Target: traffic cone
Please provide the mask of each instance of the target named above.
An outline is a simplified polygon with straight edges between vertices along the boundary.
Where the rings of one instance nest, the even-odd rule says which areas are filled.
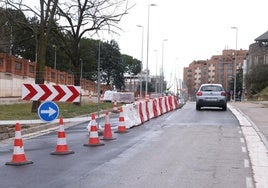
[[[117,113],[119,113],[117,105],[117,101],[115,100],[114,99],[114,104],[112,112]]]
[[[104,128],[103,136],[102,140],[112,140],[117,139],[113,137],[111,129],[111,125],[109,119],[109,113],[107,110],[106,115],[106,122]]]
[[[119,119],[119,124],[117,129],[118,130],[114,132],[116,133],[126,133],[129,131],[126,129],[123,113],[123,109],[121,106],[120,110]]]
[[[97,127],[96,123],[95,114],[92,114],[91,117],[91,123],[89,137],[88,144],[84,144],[84,146],[103,146],[104,144],[105,143],[100,143],[100,139],[99,139]]]
[[[72,154],[75,152],[73,151],[68,149],[68,147],[66,139],[66,135],[64,129],[64,125],[62,117],[61,119],[60,117],[59,124],[58,136],[56,150],[50,154],[53,155],[63,155]]]
[[[12,161],[4,163],[7,165],[19,166],[24,165],[31,164],[34,162],[26,160],[26,156],[24,152],[24,148],[22,139],[21,132],[20,124],[16,122],[15,131],[14,147]]]

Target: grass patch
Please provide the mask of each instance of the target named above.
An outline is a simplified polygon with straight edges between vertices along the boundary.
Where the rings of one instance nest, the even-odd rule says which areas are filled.
[[[1,111],[0,116],[0,120],[22,120],[39,119],[38,114],[36,113],[31,113],[32,103],[23,103],[21,104],[1,105],[0,104]],[[59,115],[63,117],[64,118],[70,118],[84,115],[88,115],[93,112],[97,112],[98,110],[98,103],[82,104],[81,106],[75,105],[71,103],[55,103],[58,105],[59,109]],[[113,108],[113,103],[101,103],[100,106],[100,110],[107,110]]]

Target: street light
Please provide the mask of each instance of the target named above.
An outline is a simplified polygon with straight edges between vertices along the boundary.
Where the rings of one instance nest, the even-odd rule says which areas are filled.
[[[235,66],[234,81],[234,95],[233,93],[234,98],[234,102],[237,100],[235,99],[236,93],[236,73],[237,67],[236,69],[237,59],[237,44],[238,32],[238,28],[236,27],[231,27],[231,28],[236,30],[236,43],[235,56],[235,60],[234,64]]]
[[[149,29],[150,13],[150,7],[153,6],[158,6],[155,4],[149,4],[148,7],[148,15],[147,30],[147,54],[146,69],[146,79],[145,92],[145,96],[147,95],[148,91],[148,68],[149,52]]]
[[[156,54],[155,53],[156,57],[155,55],[156,60],[155,58],[156,70],[155,83],[155,93],[157,93],[157,88],[158,80],[157,76],[158,76],[157,72],[158,66],[157,68],[158,62],[157,63],[158,59],[158,51],[156,50],[154,50]]]
[[[144,37],[144,27],[142,25],[138,25],[136,26],[142,28],[142,37],[141,52],[141,69],[140,76],[142,76],[143,64],[143,51]],[[142,97],[142,81],[140,78],[140,97]]]
[[[97,68],[98,75],[97,78],[97,85],[98,101],[98,119],[97,124],[99,129],[100,127],[99,123],[100,113],[100,89],[101,91],[100,84],[101,76],[100,69],[100,65],[101,49],[101,40],[99,39],[98,49],[98,53]]]
[[[162,68],[161,73],[161,92],[163,95],[163,89],[164,75],[163,67],[164,57],[164,42],[165,42],[169,39],[165,39],[163,40],[162,41],[162,61],[161,70]]]

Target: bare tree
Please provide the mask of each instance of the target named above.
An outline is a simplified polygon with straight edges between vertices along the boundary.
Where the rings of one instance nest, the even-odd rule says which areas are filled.
[[[73,0],[71,1],[66,1],[65,3],[59,4],[58,9],[59,20],[61,21],[60,28],[68,37],[62,37],[66,46],[67,53],[74,68],[73,72],[75,76],[75,85],[80,85],[80,77],[79,73],[80,65],[80,41],[86,33],[91,36],[95,34],[100,30],[104,30],[110,32],[116,33],[120,29],[117,25],[120,21],[122,17],[127,13],[129,9],[127,0]],[[70,39],[67,43],[66,38]]]

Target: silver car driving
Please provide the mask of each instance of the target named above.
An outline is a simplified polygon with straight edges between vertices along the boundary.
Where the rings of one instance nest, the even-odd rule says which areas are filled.
[[[227,98],[226,93],[222,85],[220,84],[202,84],[196,93],[196,110],[201,110],[202,107],[218,107],[222,108],[223,112],[227,110]]]

